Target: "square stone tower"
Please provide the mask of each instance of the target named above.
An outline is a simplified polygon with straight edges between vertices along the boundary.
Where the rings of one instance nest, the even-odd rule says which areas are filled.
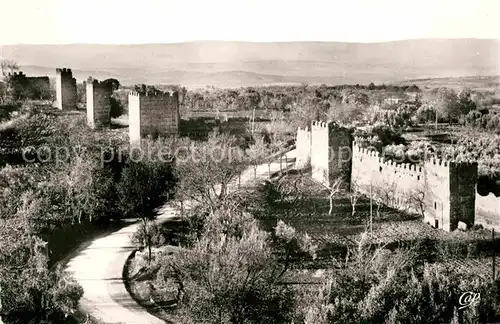
[[[296,140],[296,152],[297,150],[296,165],[297,167],[302,168],[310,164],[311,150],[311,133],[307,127],[303,129],[299,127],[297,131]]]
[[[346,183],[350,183],[351,157],[353,139],[348,129],[339,126],[333,122],[329,122],[313,121],[311,125],[311,149],[310,160],[312,171],[312,178],[315,180],[328,186],[339,177],[343,177]]]
[[[58,68],[56,71],[56,107],[61,110],[72,110],[76,108],[76,100],[77,96],[76,83],[76,79],[73,77],[71,69],[61,68],[63,69]]]
[[[140,94],[136,92],[130,93],[128,102],[129,106],[129,128],[130,144],[135,145],[140,144],[141,138],[149,135],[155,138],[159,136],[178,134],[179,122],[179,98],[177,92],[169,93],[158,93],[154,95],[148,94]]]
[[[109,127],[110,123],[111,98],[112,92],[111,88],[101,83],[97,80],[89,77],[86,83],[86,99],[87,121],[89,127],[96,129],[96,128]]]
[[[425,181],[425,204],[424,221],[429,223],[433,226],[448,231],[452,231],[456,229],[459,221],[464,222],[469,228],[475,223],[475,196],[478,166],[476,162],[463,162],[445,161],[436,159],[432,159],[424,163]]]

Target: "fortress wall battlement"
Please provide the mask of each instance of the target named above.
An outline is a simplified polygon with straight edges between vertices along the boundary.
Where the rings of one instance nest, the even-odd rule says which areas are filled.
[[[450,160],[434,158],[428,159],[419,165],[404,163],[397,163],[386,159],[373,149],[360,147],[360,142],[357,138],[353,145],[352,170],[352,186],[365,193],[370,189],[373,194],[377,195],[376,199],[385,199],[387,205],[393,206],[390,197],[397,198],[399,209],[403,206],[407,210],[420,211],[425,221],[436,227],[451,231],[457,227],[460,220],[470,226],[474,224],[475,195],[474,188],[477,177],[477,162],[461,162]],[[418,202],[419,206],[408,206],[409,201]]]
[[[297,157],[296,158],[296,167],[302,168],[310,164],[311,154],[311,132],[307,126],[303,129],[299,127],[297,131],[296,142]]]

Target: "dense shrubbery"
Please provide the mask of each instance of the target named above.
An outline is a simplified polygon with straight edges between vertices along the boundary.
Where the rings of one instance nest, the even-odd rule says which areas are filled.
[[[470,111],[463,119],[465,125],[490,131],[493,131],[500,135],[500,115],[495,113],[489,113],[478,111]]]
[[[201,233],[190,249],[182,250],[176,254],[160,256],[158,263],[160,268],[155,284],[157,290],[162,290],[164,286],[176,285],[178,307],[175,315],[185,323],[289,323],[297,316],[296,312],[298,297],[296,290],[289,286],[280,284],[281,279],[288,268],[288,260],[292,260],[294,253],[315,253],[307,236],[302,236],[284,224],[279,224],[275,231],[273,241],[269,234],[261,230],[253,217],[241,208],[230,208],[224,206],[209,214],[204,218]]]
[[[384,158],[389,159],[395,162],[400,163],[419,163],[429,158],[434,154],[435,154],[436,150],[432,145],[427,142],[421,141],[414,141],[406,145],[401,144],[397,145],[394,144],[385,146],[383,150],[383,154]]]
[[[450,159],[454,159],[460,161],[478,161],[478,172],[480,176],[486,176],[492,179],[500,180],[500,136],[498,135],[485,134],[480,132],[468,132],[461,135],[453,146],[447,146],[442,151],[442,155]]]
[[[0,122],[2,122],[8,120],[12,117],[13,113],[19,111],[21,104],[19,103],[13,102],[9,102],[11,103],[6,103],[0,104]]]
[[[295,304],[293,291],[289,287],[277,284],[278,276],[274,273],[277,266],[268,242],[268,234],[258,229],[255,223],[248,223],[242,232],[239,238],[232,235],[223,233],[224,227],[216,232],[208,232],[189,250],[185,251],[161,261],[162,267],[158,276],[160,280],[174,279],[178,285],[180,294],[180,305],[184,323],[289,323],[293,317]]]
[[[372,251],[362,238],[356,249],[352,251],[348,260],[339,264],[340,269],[334,272],[331,283],[323,294],[324,298],[319,303],[309,306],[308,323],[322,324],[331,323],[482,323],[500,319],[500,282],[481,279],[473,275],[461,274],[441,266],[423,263],[418,254],[419,246],[411,250],[398,250],[394,252],[380,248]],[[478,302],[458,311],[460,295],[465,292],[479,293],[481,298]]]
[[[331,119],[344,124],[361,121],[364,112],[370,104],[378,104],[384,99],[381,93],[392,94],[405,97],[405,90],[411,91],[416,89],[410,87],[374,86],[370,87],[357,85],[331,86],[322,85],[316,86],[300,85],[302,86],[283,86],[251,87],[236,89],[210,89],[202,91],[186,91],[181,107],[183,116],[188,116],[190,112],[199,111],[210,111],[214,112],[227,111],[250,111],[257,110],[271,112],[279,112],[289,118],[294,127],[301,126],[307,126],[311,120],[326,120]],[[371,90],[379,90],[379,93]]]
[[[377,150],[379,153],[383,153],[383,148],[388,145],[401,145],[406,144],[406,140],[403,138],[402,134],[398,129],[382,124],[378,124],[374,126],[363,130],[357,129],[355,130],[354,135],[358,140],[357,144],[363,148],[369,148]]]
[[[16,167],[8,166],[1,169],[0,174],[1,193],[0,198],[1,246],[0,259],[0,295],[3,319],[8,323],[39,323],[47,319],[52,323],[61,323],[64,314],[70,314],[75,308],[82,294],[81,288],[60,273],[48,267],[72,248],[79,238],[73,236],[71,241],[61,243],[58,233],[65,232],[69,227],[91,223],[103,224],[127,216],[149,217],[149,211],[172,195],[175,182],[171,163],[158,160],[139,161],[129,158],[126,141],[121,138],[90,131],[86,126],[83,116],[61,116],[35,112],[33,115],[24,115],[11,122],[0,134],[1,146],[22,151],[31,145],[34,152],[42,146],[46,147],[37,159],[28,162],[21,159]],[[155,146],[152,142],[153,157]]]

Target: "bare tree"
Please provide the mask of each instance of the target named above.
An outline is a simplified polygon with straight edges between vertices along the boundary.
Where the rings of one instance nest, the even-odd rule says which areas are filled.
[[[340,192],[341,189],[342,179],[343,178],[339,177],[329,186],[325,185],[327,184],[323,184],[329,191],[329,210],[328,214],[331,215],[333,210],[333,200],[335,195]]]
[[[6,77],[10,71],[11,74],[12,73],[19,70],[19,64],[16,62],[12,60],[11,60],[4,59],[0,60],[0,68],[3,76]]]
[[[8,93],[12,90],[8,89],[11,87],[7,84],[9,83],[8,72],[12,73],[15,71],[19,70],[19,66],[15,61],[11,60],[4,59],[0,59],[0,67],[2,75],[1,77],[0,75],[0,81],[2,78],[6,81],[5,85],[0,82],[0,102],[2,102],[7,99]]]
[[[356,206],[358,201],[361,196],[361,195],[359,192],[355,191],[351,193],[349,197],[350,198],[350,202],[352,207],[352,212],[351,216],[354,217],[356,212]]]
[[[238,176],[245,168],[245,164],[240,157],[236,156],[239,152],[234,136],[216,133],[212,133],[207,141],[203,143],[192,143],[187,157],[178,163],[175,170],[179,180],[177,194],[178,199],[195,201],[206,207],[211,211],[215,210],[218,205],[228,198],[228,186],[233,180],[237,180]]]

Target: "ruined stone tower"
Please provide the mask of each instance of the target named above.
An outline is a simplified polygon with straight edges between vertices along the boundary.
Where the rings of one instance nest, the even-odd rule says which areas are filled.
[[[111,102],[112,88],[101,83],[97,80],[89,77],[86,84],[86,98],[87,120],[88,125],[92,128],[102,128],[110,125],[110,118]]]
[[[179,125],[179,101],[177,92],[170,93],[159,93],[155,95],[147,94],[140,94],[136,92],[129,93],[128,106],[129,104],[129,127],[130,145],[140,144],[140,139],[145,136],[150,135],[155,138],[156,136],[177,134]]]
[[[71,110],[76,108],[76,99],[77,95],[76,86],[76,79],[73,77],[71,69],[61,68],[56,70],[56,107],[61,110]]]

